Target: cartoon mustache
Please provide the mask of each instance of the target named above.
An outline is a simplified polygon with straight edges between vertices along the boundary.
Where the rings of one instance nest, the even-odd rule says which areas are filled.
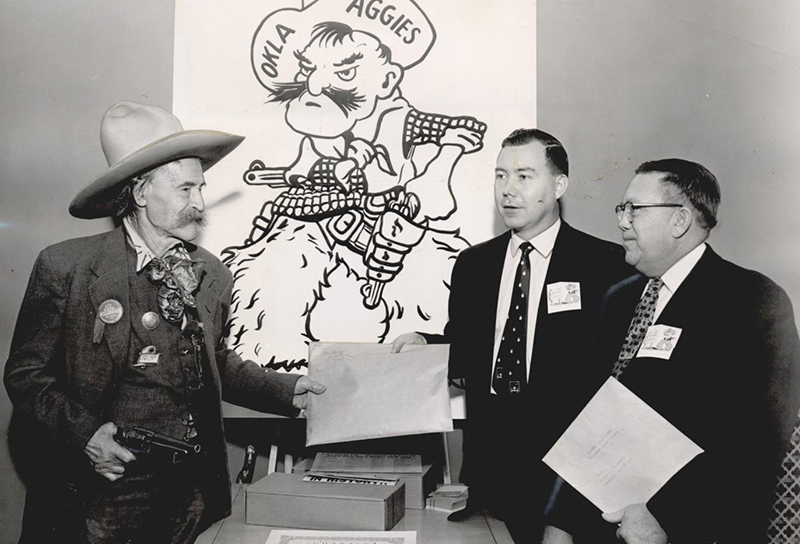
[[[361,103],[365,102],[365,95],[360,95],[353,90],[346,90],[333,87],[325,87],[321,92],[333,102],[343,112],[345,116],[349,116],[349,113],[359,108]],[[289,83],[276,83],[273,88],[268,89],[272,97],[269,102],[287,103],[299,97],[308,90],[307,82],[293,82]]]

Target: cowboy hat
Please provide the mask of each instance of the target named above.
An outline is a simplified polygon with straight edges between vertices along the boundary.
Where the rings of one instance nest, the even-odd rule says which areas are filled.
[[[173,115],[160,107],[145,105],[130,101],[122,101],[110,107],[103,115],[100,132],[101,145],[109,166],[107,170],[93,180],[80,191],[71,202],[69,212],[77,218],[90,219],[110,216],[113,212],[113,204],[125,183],[133,177],[175,160],[192,157],[200,159],[204,171],[210,168],[239,145],[244,137],[216,131],[204,130],[184,130],[179,120]]]

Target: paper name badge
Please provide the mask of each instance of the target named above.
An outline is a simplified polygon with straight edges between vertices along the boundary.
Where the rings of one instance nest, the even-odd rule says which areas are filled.
[[[547,285],[547,298],[548,314],[581,309],[580,282],[558,282]]]
[[[676,327],[665,325],[652,325],[648,330],[636,357],[653,357],[668,360],[677,344],[682,331],[682,329]]]

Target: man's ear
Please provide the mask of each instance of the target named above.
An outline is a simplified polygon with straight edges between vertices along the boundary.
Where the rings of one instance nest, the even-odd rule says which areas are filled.
[[[693,222],[695,219],[693,211],[687,207],[680,207],[673,215],[672,232],[673,238],[679,238],[686,234],[691,227]]]
[[[555,179],[555,193],[556,199],[560,199],[566,191],[569,183],[568,176],[561,174]]]
[[[131,191],[136,205],[139,207],[144,207],[146,204],[146,192],[145,190],[148,185],[147,180],[137,180],[132,183]]]
[[[404,72],[403,68],[398,65],[390,62],[386,67],[386,72],[385,77],[378,94],[378,97],[382,99],[388,98],[394,91],[400,83],[403,78]]]

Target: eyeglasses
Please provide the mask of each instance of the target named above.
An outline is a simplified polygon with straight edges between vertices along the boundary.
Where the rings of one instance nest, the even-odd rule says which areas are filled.
[[[636,204],[629,202],[625,202],[627,203],[615,205],[615,211],[619,222],[624,218],[629,222],[633,222],[633,214],[635,210],[646,208],[683,207],[683,204],[671,203]]]

